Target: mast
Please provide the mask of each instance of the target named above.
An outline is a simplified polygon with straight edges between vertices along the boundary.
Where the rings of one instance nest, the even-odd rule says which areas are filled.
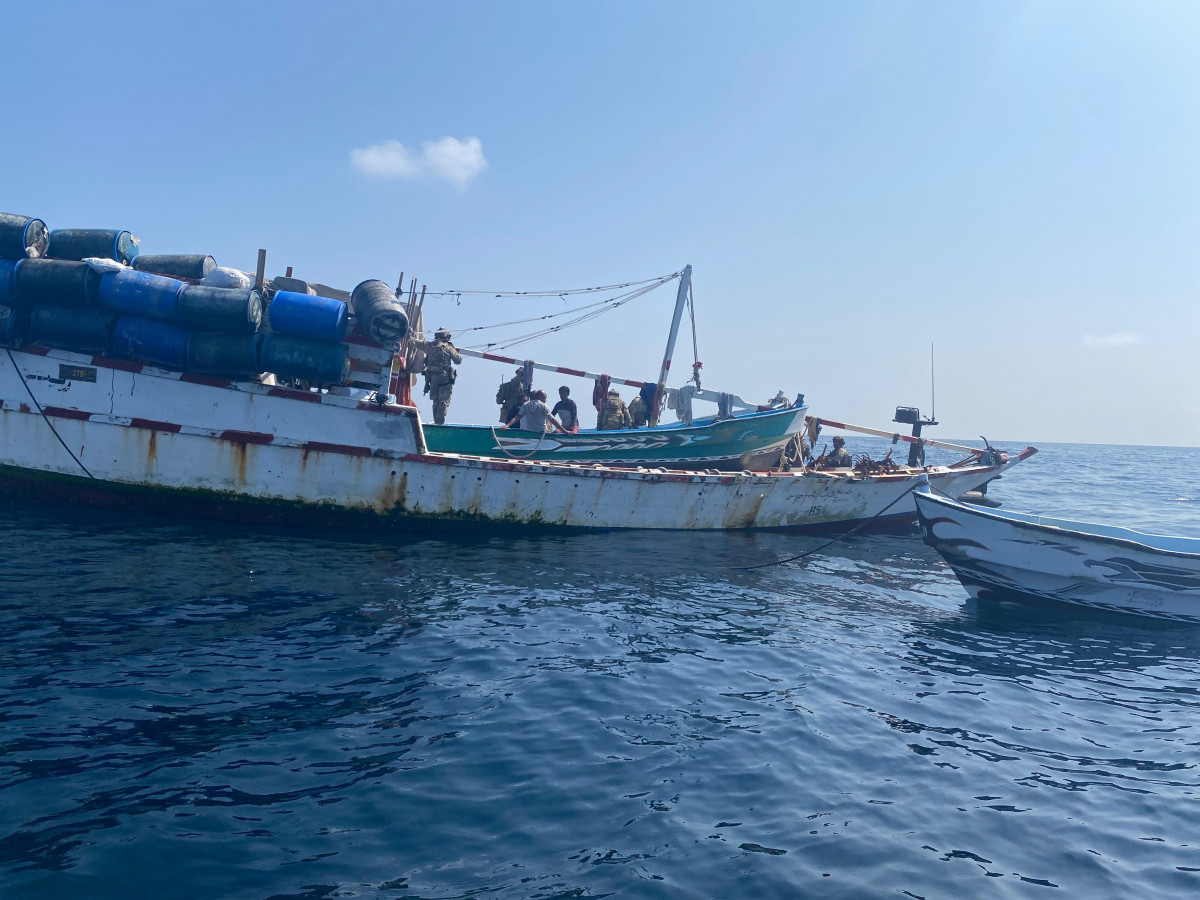
[[[649,411],[650,415],[650,426],[654,428],[658,424],[659,411],[673,355],[675,345],[689,291],[692,268],[690,264],[685,266],[681,274],[677,298],[670,331],[662,365],[657,382],[654,400]]]

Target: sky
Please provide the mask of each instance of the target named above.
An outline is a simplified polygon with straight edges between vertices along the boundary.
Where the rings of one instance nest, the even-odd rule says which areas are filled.
[[[145,253],[210,252],[220,264],[253,270],[258,248],[267,249],[267,271],[348,288],[369,277],[429,285],[426,325],[451,327],[470,345],[519,331],[461,332],[463,328],[566,311],[581,299],[439,295],[447,290],[555,291],[643,280],[692,266],[698,346],[705,386],[756,400],[803,391],[814,415],[888,429],[896,405],[930,411],[933,380],[939,426],[926,435],[1022,443],[1069,442],[1200,446],[1200,5],[1192,2],[714,2],[68,3],[12,3],[4,12],[5,78],[0,81],[0,211],[38,216],[54,227],[120,227],[135,232]],[[509,355],[638,379],[657,377],[675,295],[667,285],[588,323],[515,348]],[[450,420],[493,422],[495,390],[509,367],[468,359],[460,369]],[[546,374],[534,380],[552,395],[562,382],[586,405],[591,384]],[[671,384],[689,373],[693,345],[684,326]]]

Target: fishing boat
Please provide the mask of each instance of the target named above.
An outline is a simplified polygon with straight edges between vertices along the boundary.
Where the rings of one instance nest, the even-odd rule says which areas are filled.
[[[0,491],[43,499],[61,499],[93,505],[232,520],[368,528],[494,525],[581,528],[837,530],[859,522],[879,531],[915,521],[912,490],[922,471],[943,492],[957,496],[991,480],[1036,450],[955,467],[901,468],[871,473],[852,470],[737,473],[564,464],[431,452],[416,408],[386,401],[386,393],[373,400],[172,370],[140,362],[28,345],[0,350]]]
[[[1177,620],[1200,621],[1200,539],[1147,533],[1119,526],[1093,524],[1021,513],[978,508],[945,496],[932,480],[916,489],[914,496],[924,540],[942,556],[972,597],[1070,605]]]
[[[426,440],[431,451],[543,461],[556,461],[589,464],[730,470],[766,470],[778,464],[782,450],[805,423],[807,406],[795,406],[722,418],[713,416],[695,420],[690,424],[679,422],[649,428],[538,433],[478,425],[425,425]]]
[[[675,307],[657,382],[647,382],[524,359],[473,348],[458,348],[462,356],[523,367],[529,372],[543,371],[591,380],[602,386],[598,393],[602,398],[609,386],[629,386],[652,398],[649,427],[607,430],[591,429],[543,434],[485,425],[448,423],[440,425],[425,423],[428,447],[435,452],[499,456],[503,458],[618,466],[647,466],[762,471],[779,465],[781,453],[793,436],[804,428],[806,410],[801,393],[792,402],[779,398],[774,406],[752,404],[735,394],[704,389],[699,382],[699,361],[694,362],[691,383],[680,389],[667,386],[682,319],[691,301],[691,265],[659,282],[678,279]],[[406,361],[404,383],[397,391],[402,399],[411,397],[414,368],[407,346],[401,345],[401,355]],[[692,418],[690,412],[692,400],[716,403],[718,414]],[[660,406],[678,407],[685,410],[677,423],[659,422]],[[409,305],[414,322],[421,319],[420,302]]]

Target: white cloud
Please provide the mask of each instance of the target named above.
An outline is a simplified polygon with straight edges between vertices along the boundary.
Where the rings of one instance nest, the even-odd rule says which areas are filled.
[[[362,174],[373,177],[411,179],[426,174],[443,178],[460,188],[486,168],[488,164],[483,154],[480,140],[474,136],[461,141],[452,137],[444,137],[438,140],[423,142],[419,153],[409,149],[398,141],[384,141],[351,150],[351,162]]]
[[[1121,332],[1108,335],[1097,335],[1085,334],[1082,339],[1083,346],[1100,347],[1119,347],[1137,345],[1145,343],[1144,339],[1141,335],[1130,332]]]

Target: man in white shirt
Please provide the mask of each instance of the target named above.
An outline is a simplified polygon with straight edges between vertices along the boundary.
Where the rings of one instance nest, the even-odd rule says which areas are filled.
[[[562,431],[567,431],[551,413],[546,403],[547,394],[541,390],[535,390],[531,399],[524,403],[516,414],[503,427],[508,428],[519,422],[519,429],[536,433],[543,433],[547,430],[546,426],[548,421]]]

